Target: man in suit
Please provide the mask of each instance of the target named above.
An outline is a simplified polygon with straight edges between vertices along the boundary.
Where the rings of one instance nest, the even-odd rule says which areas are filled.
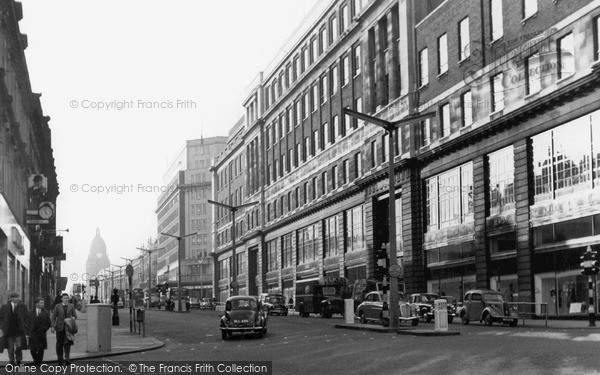
[[[77,318],[77,317],[74,305],[69,303],[69,296],[67,293],[63,293],[61,297],[63,302],[54,306],[51,316],[51,330],[54,334],[56,330],[56,352],[59,365],[65,364],[70,365],[70,351],[71,343],[66,338],[66,326],[64,322],[65,318]],[[63,359],[63,351],[64,353],[64,362]]]
[[[8,351],[10,364],[16,365],[20,365],[22,360],[22,345],[26,343],[25,337],[28,332],[29,315],[26,306],[19,300],[19,293],[11,292],[9,295],[10,301],[0,308],[0,327],[3,333]]]
[[[41,365],[43,360],[44,350],[47,349],[47,330],[51,327],[50,314],[45,308],[45,302],[43,298],[40,297],[35,299],[35,306],[30,315],[29,338],[29,348],[34,361],[34,365],[39,366]]]

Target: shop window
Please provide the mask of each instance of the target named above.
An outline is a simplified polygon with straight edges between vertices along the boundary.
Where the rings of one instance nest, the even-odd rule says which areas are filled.
[[[509,233],[491,237],[489,241],[490,247],[490,253],[493,254],[504,253],[514,251],[516,251],[516,237],[514,231],[513,233]]]
[[[576,219],[554,224],[554,228],[555,240],[557,242],[584,237],[591,236],[593,235],[592,228],[592,224],[593,222],[592,217],[586,217],[584,218]]]

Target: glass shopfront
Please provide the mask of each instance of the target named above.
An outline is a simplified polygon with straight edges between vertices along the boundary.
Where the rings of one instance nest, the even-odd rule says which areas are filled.
[[[539,274],[535,275],[535,282],[536,294],[535,299],[536,303],[548,303],[548,316],[563,316],[583,314],[587,316],[588,312],[589,293],[588,286],[588,277],[581,274],[580,270],[573,270],[564,272]],[[537,306],[536,313],[539,313]]]
[[[476,282],[475,275],[464,275],[466,276],[461,276],[437,279],[428,281],[427,284],[427,291],[430,293],[437,293],[442,296],[450,296],[455,297],[457,301],[463,301],[464,295],[466,291],[476,288]]]

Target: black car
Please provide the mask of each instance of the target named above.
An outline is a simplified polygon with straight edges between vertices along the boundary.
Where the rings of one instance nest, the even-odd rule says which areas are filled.
[[[285,297],[281,294],[267,293],[262,293],[259,298],[262,304],[263,304],[263,308],[267,311],[269,315],[281,315],[288,316],[288,307],[286,303]]]
[[[435,293],[415,293],[410,296],[409,302],[417,306],[417,312],[419,316],[426,322],[431,322],[434,317],[434,301],[440,299],[447,299]],[[454,304],[448,303],[447,308],[448,323],[452,323],[455,315],[455,309]]]
[[[233,333],[240,333],[242,334],[251,333],[261,337],[267,332],[267,320],[261,303],[258,297],[250,296],[232,296],[227,299],[225,305],[225,312],[220,321],[220,328],[223,340],[227,340]]]

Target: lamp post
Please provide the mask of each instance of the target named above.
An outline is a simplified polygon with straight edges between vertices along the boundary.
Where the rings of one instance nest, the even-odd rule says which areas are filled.
[[[148,253],[148,304],[148,308],[152,307],[151,306],[151,293],[150,291],[152,287],[151,286],[151,281],[152,277],[151,270],[151,263],[152,259],[151,258],[152,252],[156,251],[157,250],[161,250],[165,248],[148,249],[142,248],[135,248],[137,249],[144,252]]]
[[[126,266],[122,265],[117,265],[111,264],[111,266],[118,267],[119,269],[119,289],[122,290],[122,278],[121,269]]]
[[[395,174],[394,151],[394,132],[399,126],[408,124],[436,116],[434,111],[422,114],[417,114],[408,116],[401,120],[393,121],[387,121],[369,115],[344,108],[343,113],[349,116],[357,118],[381,127],[388,133],[388,159],[389,191],[389,242],[390,272],[392,269],[395,271],[390,273],[390,317],[391,327],[397,328],[399,325],[399,320],[400,314],[398,302],[398,278],[400,271],[397,261],[396,238],[396,229],[395,222],[396,218],[395,207]]]
[[[204,258],[201,258],[199,262],[199,270],[200,288],[200,299],[199,303],[201,302],[203,293],[203,288],[202,271],[202,265],[204,262]]]
[[[232,206],[222,203],[216,202],[211,200],[207,200],[208,203],[223,207],[229,210],[231,214],[232,220],[232,273],[233,273],[231,285],[231,289],[233,289],[232,295],[237,295],[238,285],[237,281],[236,252],[236,238],[235,219],[236,213],[240,208],[251,207],[255,205],[259,204],[259,202],[251,202],[244,204],[236,206]]]
[[[182,311],[181,306],[181,240],[187,237],[198,234],[196,232],[181,236],[177,236],[161,232],[161,234],[172,238],[177,239],[178,243],[178,258],[177,256],[178,262],[178,290],[177,288],[178,294],[178,311]]]

